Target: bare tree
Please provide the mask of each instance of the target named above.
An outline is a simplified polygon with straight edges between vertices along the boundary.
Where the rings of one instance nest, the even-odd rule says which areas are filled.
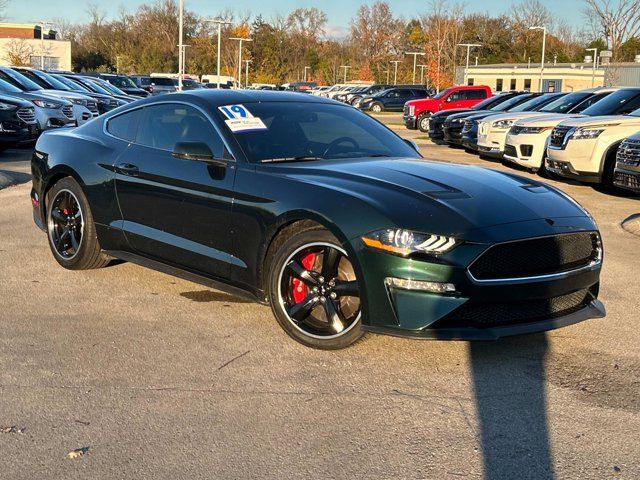
[[[620,46],[626,41],[631,38],[640,35],[640,3],[636,0],[585,0],[587,7],[584,14],[588,17],[592,17],[595,15],[599,22],[600,29],[599,33],[606,38],[613,53],[613,60],[618,59]]]
[[[6,49],[5,58],[10,65],[17,66],[31,66],[31,57],[34,53],[33,47],[29,45],[22,39],[14,39],[7,44]]]

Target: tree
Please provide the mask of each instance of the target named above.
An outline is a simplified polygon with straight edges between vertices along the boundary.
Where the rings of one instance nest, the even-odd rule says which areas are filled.
[[[604,38],[608,40],[608,44],[613,53],[613,60],[618,61],[621,54],[620,48],[623,43],[632,38],[640,35],[640,3],[636,0],[585,0],[587,7],[584,14],[589,17],[594,17],[598,20],[599,32]]]
[[[34,53],[33,47],[29,45],[22,39],[14,39],[9,42],[6,47],[6,60],[10,65],[19,66],[31,66],[31,57]]]

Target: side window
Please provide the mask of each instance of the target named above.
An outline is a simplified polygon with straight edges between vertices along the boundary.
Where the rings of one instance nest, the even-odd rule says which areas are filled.
[[[427,97],[427,92],[424,90],[413,90],[412,92],[413,96],[419,98],[423,98]]]
[[[463,91],[459,90],[454,92],[450,95],[448,96],[447,101],[451,102],[465,99]]]
[[[144,113],[138,132],[137,143],[154,148],[172,152],[177,142],[201,142],[207,144],[216,158],[222,158],[224,149],[222,141],[208,119],[196,108],[183,104],[170,103],[150,106],[144,108]]]
[[[407,89],[400,89],[398,90],[397,91],[397,97],[407,97],[411,96],[411,90]]]
[[[122,140],[131,142],[136,139],[137,130],[142,111],[142,109],[138,109],[117,116],[109,120],[106,127],[108,133]]]

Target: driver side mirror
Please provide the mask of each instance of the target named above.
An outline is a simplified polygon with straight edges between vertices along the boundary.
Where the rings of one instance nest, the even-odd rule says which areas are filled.
[[[172,156],[175,158],[189,160],[214,161],[214,156],[211,150],[207,144],[202,142],[179,142],[175,144]]]
[[[450,96],[446,98],[445,101],[447,103],[452,101],[454,99]]]

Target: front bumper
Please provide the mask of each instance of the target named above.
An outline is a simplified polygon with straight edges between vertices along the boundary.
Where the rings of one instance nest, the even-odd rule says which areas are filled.
[[[489,156],[500,159],[502,158],[505,147],[505,142],[507,131],[490,131],[486,135],[478,134],[478,138],[477,142],[478,146],[478,151],[483,154]]]
[[[527,168],[540,169],[544,159],[549,131],[545,134],[520,134],[516,135],[508,134],[506,138],[505,143],[503,158],[509,161]]]
[[[443,133],[443,137],[446,143],[453,145],[462,145],[462,126],[458,126],[449,124],[444,124],[442,128]]]
[[[403,120],[406,128],[412,130],[416,130],[417,128],[417,122],[416,117],[407,115],[403,115]]]
[[[593,223],[586,216],[568,220],[559,219],[554,227],[544,220],[522,222],[517,225],[504,225],[485,229],[476,237],[484,241],[462,244],[436,260],[412,260],[376,251],[359,244],[359,239],[352,242],[361,270],[361,295],[363,310],[363,329],[373,332],[415,338],[444,339],[489,340],[505,336],[549,330],[593,318],[603,317],[605,313],[602,305],[597,299],[601,263],[560,275],[496,281],[480,281],[473,279],[467,267],[491,245],[521,238],[523,230],[532,237],[579,231],[594,231]],[[384,281],[389,277],[418,281],[455,284],[455,293],[436,293],[392,287]],[[565,302],[565,297],[580,296],[579,303],[565,309],[553,307],[554,302]]]
[[[7,146],[11,146],[34,141],[40,133],[38,126],[36,123],[27,124],[21,121],[13,122],[15,121],[0,121],[0,144]]]
[[[620,166],[620,165],[615,168],[614,175],[614,185],[617,187],[635,192],[640,193],[640,167],[632,168],[634,167]]]
[[[42,131],[57,128],[72,126],[76,126],[76,118],[70,118],[63,114],[60,110],[54,109],[47,109],[41,108],[36,110],[36,117],[39,128]]]
[[[582,139],[578,140],[569,140],[561,147],[550,145],[547,149],[546,169],[554,174],[562,177],[569,178],[586,183],[601,183],[602,179],[600,168],[600,155],[597,153],[600,149],[598,145],[598,139]]]

